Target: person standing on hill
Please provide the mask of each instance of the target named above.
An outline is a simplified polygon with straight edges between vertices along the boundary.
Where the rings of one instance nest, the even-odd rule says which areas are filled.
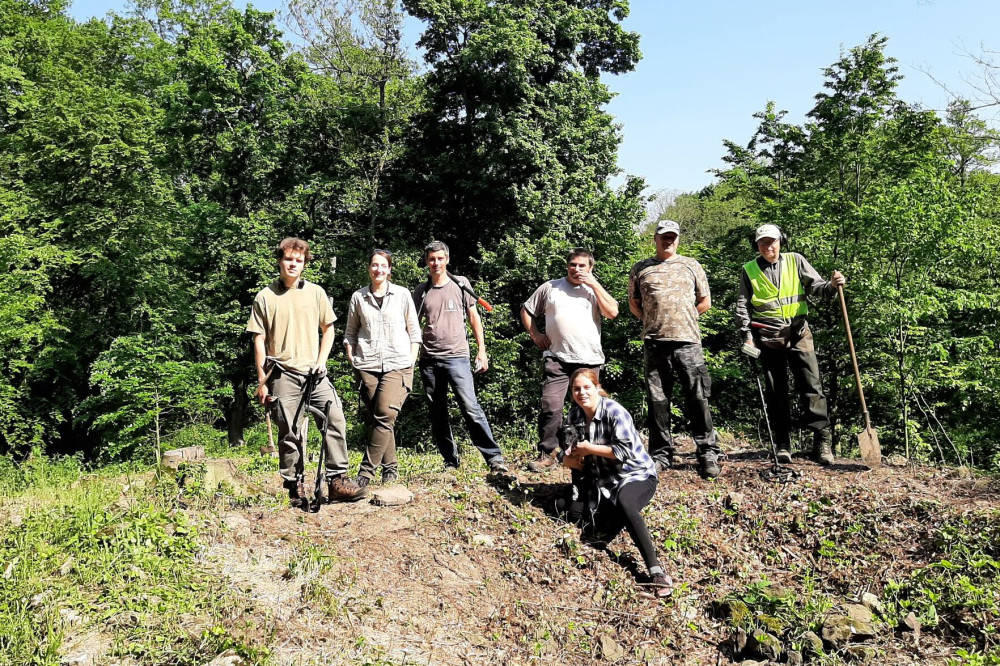
[[[425,391],[429,401],[433,437],[447,467],[458,468],[460,464],[459,450],[454,438],[449,419],[448,392],[451,385],[474,447],[479,450],[492,473],[504,474],[509,472],[475,392],[466,325],[467,320],[477,341],[476,372],[486,372],[490,366],[486,351],[483,324],[476,308],[476,299],[470,295],[471,285],[465,277],[450,275],[447,269],[450,259],[449,247],[441,241],[433,241],[424,248],[424,256],[430,278],[412,292],[419,319],[423,321],[420,371]]]
[[[695,259],[678,255],[679,224],[671,220],[660,220],[655,235],[656,256],[636,263],[631,270],[628,290],[630,311],[642,321],[645,374],[647,383],[649,451],[658,469],[669,468],[674,462],[675,449],[671,429],[671,398],[675,376],[679,380],[684,398],[684,413],[689,422],[697,448],[698,472],[704,478],[716,478],[720,472],[718,461],[719,450],[708,401],[712,387],[702,349],[698,318],[711,308],[709,285],[703,268]]]
[[[801,254],[780,251],[788,241],[780,228],[767,223],[756,230],[753,245],[760,255],[745,264],[741,272],[736,311],[744,341],[761,349],[760,359],[765,381],[765,395],[769,420],[774,433],[778,463],[791,463],[789,402],[787,374],[790,368],[801,398],[805,424],[813,433],[812,458],[821,465],[833,464],[832,438],[826,398],[822,388],[813,337],[806,319],[808,312],[807,295],[831,297],[847,281],[839,271],[834,271],[830,280],[824,280]]]
[[[392,253],[383,249],[374,249],[369,258],[370,284],[354,292],[350,302],[344,340],[345,349],[359,381],[359,392],[366,407],[369,433],[369,441],[362,459],[357,483],[364,488],[373,482],[380,467],[382,484],[396,483],[399,478],[396,450],[395,424],[403,404],[412,390],[414,366],[419,352],[421,337],[414,304],[409,289],[391,283]]]
[[[597,280],[593,272],[595,261],[593,253],[583,248],[575,248],[567,256],[567,277],[548,281],[539,287],[522,306],[520,313],[522,323],[535,345],[543,351],[544,373],[538,428],[539,438],[537,459],[527,464],[531,472],[542,472],[555,465],[558,446],[558,432],[563,420],[563,411],[569,387],[570,376],[579,368],[590,368],[599,373],[605,361],[601,343],[602,316],[613,320],[619,313],[618,303]],[[544,321],[544,333],[538,327],[538,321]]]
[[[355,501],[365,497],[368,493],[348,477],[348,458],[345,421],[341,401],[326,374],[326,365],[334,339],[334,323],[336,318],[327,295],[321,287],[302,278],[302,273],[312,257],[307,242],[297,238],[285,238],[274,248],[280,277],[256,295],[246,329],[253,337],[253,348],[258,381],[256,396],[263,406],[270,405],[276,415],[281,476],[292,506],[302,506],[306,498],[304,483],[305,444],[303,423],[292,424],[310,380],[315,382],[309,405],[322,410],[329,404],[328,427],[322,435],[326,454],[326,477],[328,484],[328,501]]]

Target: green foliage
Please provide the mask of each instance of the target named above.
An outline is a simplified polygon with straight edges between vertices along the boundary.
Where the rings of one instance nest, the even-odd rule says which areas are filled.
[[[969,514],[946,522],[932,532],[928,550],[928,565],[912,572],[908,578],[890,582],[885,591],[895,612],[889,614],[901,617],[913,611],[924,626],[943,633],[953,633],[967,640],[974,648],[995,656],[1000,653],[1000,636],[996,633],[1000,622],[1000,525],[995,512]]]
[[[726,248],[721,255],[706,254],[708,274],[731,280],[721,293],[732,294],[740,264],[753,254],[740,243],[757,223],[777,223],[790,235],[789,250],[803,253],[824,276],[839,268],[848,278],[847,299],[873,424],[878,427],[884,452],[899,451],[918,458],[995,466],[998,429],[969,416],[977,405],[990,404],[996,396],[1000,345],[995,335],[1000,283],[984,262],[994,262],[996,226],[991,218],[997,177],[983,171],[993,151],[993,138],[962,103],[953,104],[946,124],[933,113],[901,101],[895,94],[900,75],[886,51],[887,39],[874,34],[866,43],[843,53],[825,72],[824,87],[803,126],[788,124],[772,102],[758,115],[759,128],[746,146],[727,141],[727,169],[720,171],[721,185],[698,195],[730,213],[717,228],[707,221],[707,204],[681,198],[670,213],[687,214],[707,245]],[[817,304],[811,314],[834,423],[843,449],[854,446],[850,432],[863,428],[838,309]],[[724,294],[715,304],[728,304]]]

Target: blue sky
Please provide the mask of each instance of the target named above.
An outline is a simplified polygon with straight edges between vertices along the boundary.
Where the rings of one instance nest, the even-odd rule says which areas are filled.
[[[1000,22],[1000,2],[994,0],[737,0],[632,0],[626,28],[640,33],[643,58],[634,72],[605,80],[618,95],[609,108],[624,128],[619,163],[626,173],[643,176],[652,190],[696,190],[713,181],[707,171],[722,165],[723,138],[746,144],[757,125],[751,116],[770,100],[789,112],[788,121],[801,122],[823,84],[822,69],[837,60],[841,51],[863,43],[872,32],[889,36],[888,54],[896,58],[903,77],[898,93],[904,100],[942,111],[950,97],[925,71],[960,94],[974,95],[967,81],[975,81],[977,67],[963,52],[979,53],[983,48],[1000,50],[996,27]],[[103,15],[110,10],[121,11],[125,0],[75,0],[70,13],[79,19]],[[254,6],[273,10],[281,0],[258,0]]]

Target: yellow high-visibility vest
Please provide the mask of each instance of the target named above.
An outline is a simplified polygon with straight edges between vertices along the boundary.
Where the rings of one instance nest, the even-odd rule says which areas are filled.
[[[775,286],[766,276],[755,259],[744,264],[743,268],[749,278],[753,292],[750,301],[751,320],[774,324],[784,324],[794,317],[808,314],[808,306],[805,291],[800,279],[795,260],[791,256],[779,255],[780,269],[780,288]]]

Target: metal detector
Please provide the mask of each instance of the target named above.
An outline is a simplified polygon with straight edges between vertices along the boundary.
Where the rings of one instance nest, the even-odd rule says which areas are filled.
[[[761,354],[760,349],[750,344],[744,343],[740,350],[747,358],[751,371],[755,377],[762,406],[766,426],[771,447],[772,463],[770,467],[760,471],[761,478],[767,481],[783,483],[788,483],[795,480],[801,476],[800,472],[789,467],[782,466],[778,459],[777,449],[770,424],[765,395],[760,377],[760,372],[757,362]]]

